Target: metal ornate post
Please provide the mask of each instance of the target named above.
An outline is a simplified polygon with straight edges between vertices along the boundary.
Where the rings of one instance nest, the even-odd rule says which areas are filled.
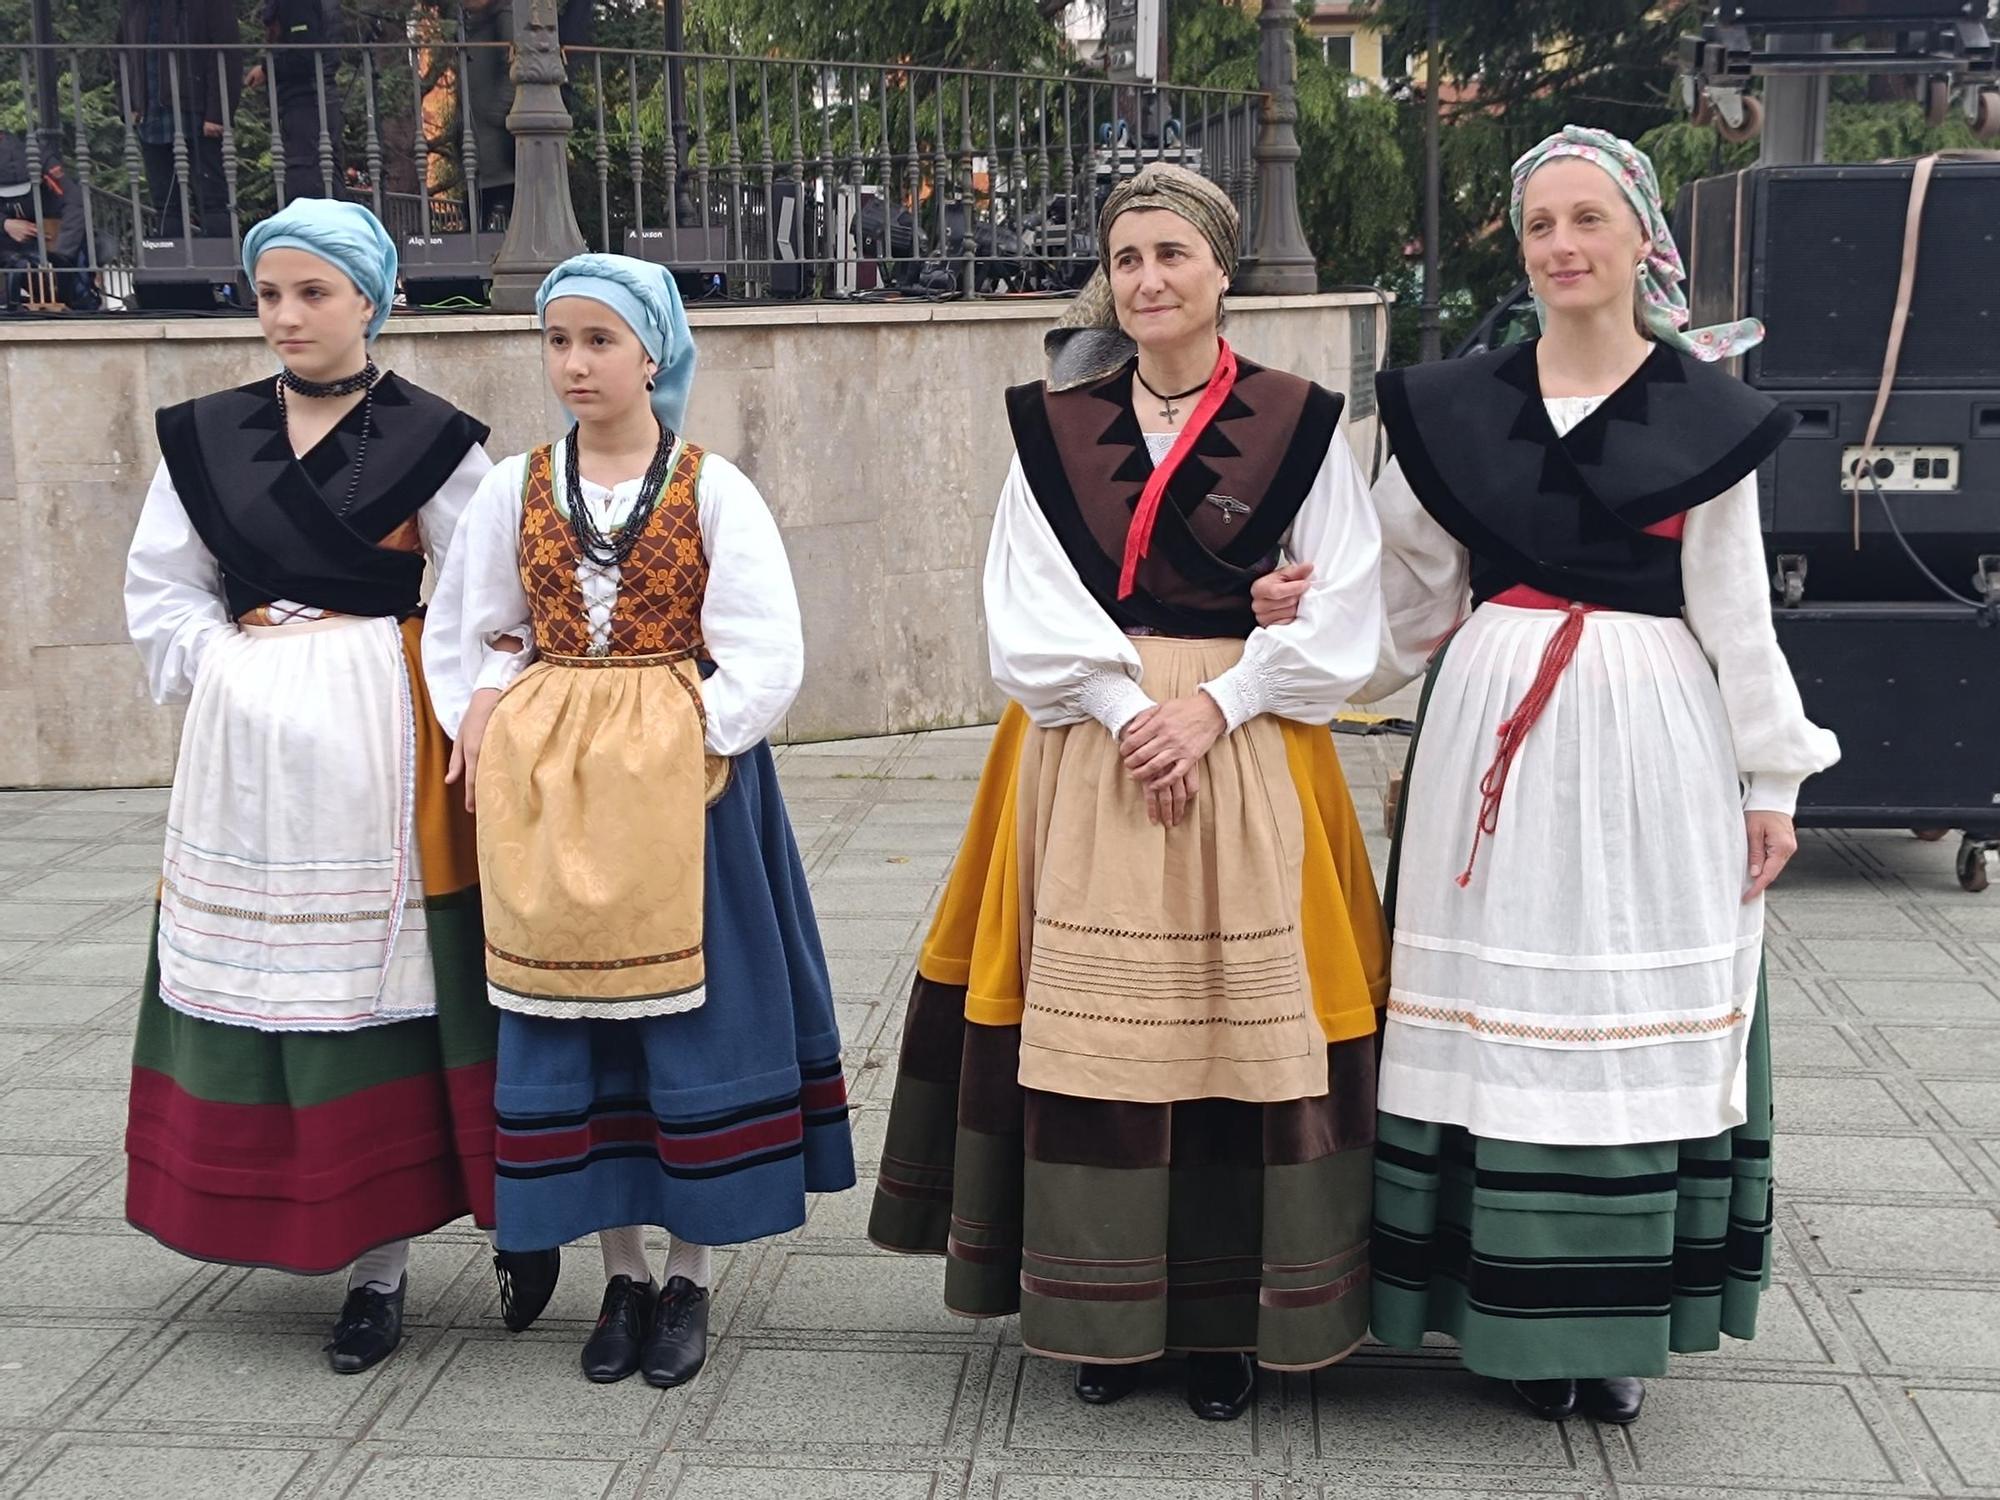
[[[1299,13],[1291,0],[1263,0],[1260,17],[1259,86],[1265,93],[1259,137],[1254,150],[1258,175],[1258,209],[1253,254],[1237,283],[1241,291],[1256,294],[1310,293],[1317,289],[1316,262],[1304,233],[1298,205],[1296,167],[1301,154],[1295,130],[1298,115],[1296,97],[1297,67],[1295,39]]]
[[[502,311],[532,311],[535,292],[553,266],[586,248],[572,205],[568,177],[567,146],[572,123],[560,93],[567,76],[558,41],[556,0],[510,0],[514,19],[514,49],[511,74],[517,92],[506,124],[515,142],[516,197],[506,234],[493,266],[492,304]]]

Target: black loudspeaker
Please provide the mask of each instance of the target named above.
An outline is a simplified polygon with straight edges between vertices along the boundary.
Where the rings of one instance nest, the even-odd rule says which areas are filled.
[[[492,266],[504,240],[502,231],[480,231],[407,236],[401,250],[401,275],[408,309],[413,312],[454,300],[485,304]]]
[[[1778,610],[1773,620],[1809,717],[1839,736],[1843,756],[1836,766],[1805,781],[1797,817],[1806,826],[1918,828],[1931,827],[2000,832],[2000,695],[1993,691],[2000,640],[1967,609],[1935,604],[1856,605]]]
[[[1740,361],[1742,377],[1798,414],[1800,425],[1760,474],[1767,548],[1775,572],[1782,557],[1804,559],[1802,589],[1790,602],[1918,601],[1940,597],[1892,533],[1884,507],[1924,566],[1960,594],[1976,596],[1983,558],[2000,553],[2000,237],[2000,163],[1942,163],[1935,170],[1924,209],[1916,276],[1896,380],[1859,494],[1860,546],[1854,545],[1855,491],[1849,476],[1863,445],[1883,366],[1901,268],[1903,232],[1913,169],[1910,163],[1769,168],[1702,180],[1686,191],[1677,207],[1679,237],[1688,258],[1693,323],[1699,327],[1752,314],[1766,323],[1767,340]]]
[[[254,310],[255,303],[241,270],[240,252],[235,241],[226,237],[197,236],[189,238],[149,238],[141,240],[132,279],[136,306],[147,311],[209,311],[231,306]]]
[[[1773,391],[1874,389],[1880,377],[1896,295],[1913,166],[1906,162],[1843,166],[1819,165],[1759,169],[1697,182],[1682,205],[1697,325],[1748,314],[1764,320],[1771,336],[1744,360],[1742,375],[1751,385]],[[1934,171],[1923,214],[1918,274],[1898,366],[1897,389],[1967,389],[1994,384],[2000,312],[2000,162],[1941,162]]]

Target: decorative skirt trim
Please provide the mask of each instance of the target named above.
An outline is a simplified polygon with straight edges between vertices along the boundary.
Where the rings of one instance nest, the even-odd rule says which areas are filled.
[[[575,1020],[593,1019],[610,1020],[642,1019],[686,1013],[701,1008],[707,1000],[707,988],[703,984],[681,993],[616,1000],[577,1000],[557,997],[526,995],[489,983],[487,989],[490,1002],[499,1009],[546,1019]]]

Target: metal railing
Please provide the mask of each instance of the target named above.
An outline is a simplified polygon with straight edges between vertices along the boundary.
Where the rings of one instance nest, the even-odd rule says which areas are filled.
[[[1109,187],[1148,160],[1176,160],[1221,184],[1254,227],[1258,172],[1252,153],[1265,96],[1255,92],[1171,87],[1142,91],[1098,78],[574,47],[566,51],[570,204],[589,247],[637,254],[676,268],[689,295],[738,298],[1058,292],[1078,287],[1096,261],[1095,217]],[[121,289],[146,302],[233,283],[243,230],[294,196],[343,196],[369,205],[401,245],[410,302],[477,289],[500,249],[515,192],[508,44],[428,34],[413,23],[408,35],[338,46],[0,46],[0,125],[22,139],[34,223],[64,219],[67,258],[43,235],[30,246],[0,236],[0,260],[76,269],[115,299]],[[41,172],[59,156],[75,203],[51,208]]]

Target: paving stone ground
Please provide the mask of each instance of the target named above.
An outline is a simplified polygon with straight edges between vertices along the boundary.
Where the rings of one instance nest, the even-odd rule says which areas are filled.
[[[482,1239],[466,1224],[421,1241],[411,1266],[411,1339],[393,1361],[361,1378],[331,1376],[318,1351],[342,1286],[185,1262],[121,1222],[123,1092],[167,794],[144,790],[0,795],[0,1497],[417,1500],[1355,1500],[1364,1497],[2000,1496],[2000,892],[1968,897],[1954,883],[1950,848],[1891,833],[1812,833],[1772,906],[1770,954],[1779,1112],[1777,1276],[1756,1342],[1678,1361],[1635,1430],[1543,1425],[1515,1412],[1502,1389],[1462,1373],[1446,1348],[1403,1356],[1370,1347],[1318,1378],[1267,1379],[1253,1412],[1237,1425],[1200,1425],[1184,1410],[1172,1370],[1111,1411],[1078,1406],[1061,1368],[1023,1355],[1012,1321],[976,1324],[943,1313],[938,1263],[875,1253],[863,1238],[872,1175],[854,1192],[818,1202],[800,1233],[720,1256],[710,1368],[689,1390],[588,1386],[575,1365],[600,1289],[594,1249],[578,1247],[552,1313],[523,1337],[502,1330]],[[877,1162],[916,945],[949,865],[989,734],[975,729],[787,749],[780,762],[835,974],[864,1174]],[[1379,867],[1379,789],[1401,739],[1340,741]]]

